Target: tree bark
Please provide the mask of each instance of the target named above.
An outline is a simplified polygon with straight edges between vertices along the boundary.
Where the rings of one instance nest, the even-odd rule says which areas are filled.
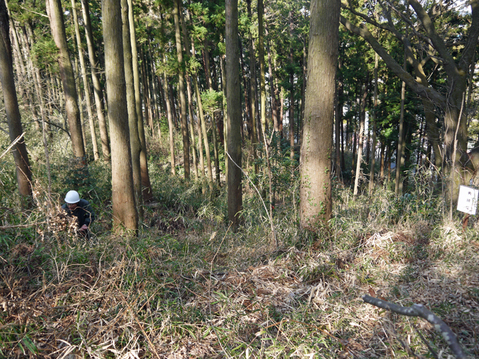
[[[170,157],[171,171],[172,175],[176,175],[176,165],[175,161],[174,142],[174,135],[175,127],[173,122],[173,118],[171,105],[170,98],[170,94],[168,86],[168,78],[165,70],[163,76],[163,86],[166,99],[166,108],[167,116],[169,131],[169,135]],[[166,57],[164,56],[163,60],[166,64]]]
[[[233,226],[233,229],[237,229],[240,221],[238,215],[242,208],[241,153],[241,134],[240,130],[242,118],[241,117],[241,104],[240,93],[236,90],[240,87],[239,66],[239,50],[238,27],[238,0],[226,0],[226,28],[225,35],[226,45],[227,103],[227,139],[228,161],[227,183],[228,185],[228,217]]]
[[[265,77],[264,40],[264,7],[263,0],[258,0],[257,8],[258,10],[258,51],[260,70],[260,114],[263,131],[266,131],[267,126],[266,121],[266,94]]]
[[[84,88],[86,104],[92,144],[94,159],[96,162],[99,158],[99,153],[93,116],[92,109],[90,94],[90,88],[87,75],[85,62],[83,54],[83,49],[80,32],[78,21],[76,6],[75,0],[71,0],[73,18],[74,20],[75,33],[77,41],[78,53],[80,64],[82,77]]]
[[[16,169],[17,182],[22,206],[24,208],[30,208],[32,204],[31,171],[29,160],[24,139],[16,140],[23,135],[23,131],[16,92],[13,69],[11,44],[9,36],[9,23],[6,5],[4,0],[0,0],[0,80],[2,85],[5,108],[9,130],[10,141],[16,142],[13,148],[13,153]]]
[[[116,0],[102,0],[103,35],[105,50],[105,71],[107,84],[108,114],[111,132],[112,195],[113,215],[113,226],[115,231],[120,231],[124,225],[125,229],[137,231],[138,227],[138,215],[135,200],[131,163],[130,136],[129,132],[123,52],[122,32],[118,30],[122,28],[122,22],[120,2]]]
[[[46,0],[48,14],[50,21],[50,26],[55,43],[59,51],[58,56],[58,60],[65,98],[65,106],[72,142],[73,154],[81,164],[85,165],[85,153],[82,135],[82,129],[78,104],[78,97],[75,84],[75,78],[71,61],[69,56],[60,0]]]
[[[301,225],[304,229],[315,231],[322,226],[326,226],[332,214],[331,161],[333,122],[335,86],[335,78],[338,55],[339,19],[340,0],[311,0],[309,49],[308,58],[308,80],[305,98],[305,114],[301,152],[301,162],[300,173],[301,177],[300,190],[300,205]]]
[[[355,197],[358,195],[359,189],[359,184],[361,173],[361,167],[363,155],[363,151],[364,139],[366,107],[367,90],[367,86],[368,80],[366,76],[366,80],[362,87],[363,92],[360,100],[359,109],[359,118],[360,120],[359,127],[360,125],[359,132],[357,135],[358,139],[357,148],[357,155],[355,175],[355,179],[353,193]]]
[[[110,144],[107,124],[103,110],[103,94],[98,73],[99,71],[93,45],[93,37],[90,16],[88,1],[86,0],[81,0],[83,19],[85,23],[85,32],[87,44],[89,62],[90,62],[92,82],[94,91],[94,95],[96,110],[99,126],[100,135],[103,159],[106,163],[110,161]]]
[[[181,43],[180,20],[180,13],[181,7],[180,0],[175,0],[173,12],[175,27],[175,33],[177,56],[179,68],[178,71],[178,89],[180,100],[181,132],[182,130],[183,146],[184,170],[184,175],[185,179],[190,179],[190,163],[189,154],[190,144],[188,132],[188,122],[186,114],[187,108],[184,84],[185,80],[185,76],[183,56],[183,52]]]
[[[140,156],[141,147],[138,130],[138,123],[136,109],[136,102],[134,90],[134,83],[132,63],[131,42],[129,22],[128,7],[127,0],[121,0],[122,32],[124,67],[124,72],[126,88],[126,93],[127,107],[131,153],[132,171],[135,197],[137,205],[140,206],[142,201],[141,192]]]
[[[138,61],[138,50],[136,40],[136,36],[132,0],[128,0],[128,7],[129,13],[128,13],[130,33],[131,40],[132,66],[134,81],[134,87],[135,101],[136,115],[138,123],[138,130],[140,142],[140,172],[142,188],[142,196],[144,202],[149,202],[152,200],[153,196],[149,174],[148,168],[147,149],[143,116],[140,88],[139,66]]]

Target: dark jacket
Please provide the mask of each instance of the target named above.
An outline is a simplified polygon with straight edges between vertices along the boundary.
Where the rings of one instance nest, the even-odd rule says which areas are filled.
[[[68,204],[62,205],[62,209],[66,212],[68,216],[73,216],[77,217],[78,228],[82,227],[85,223],[89,227],[93,222],[95,218],[95,215],[88,201],[81,199],[76,208],[72,211],[68,208]]]

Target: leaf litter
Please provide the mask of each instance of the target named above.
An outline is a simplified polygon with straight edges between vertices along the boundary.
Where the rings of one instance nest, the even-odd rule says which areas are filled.
[[[90,258],[80,264],[53,256],[58,247],[48,246],[52,277],[47,278],[48,270],[24,267],[36,249],[23,243],[11,249],[11,257],[0,267],[0,333],[2,340],[2,353],[10,357],[39,356],[47,358],[147,358],[300,357],[348,358],[425,357],[429,351],[416,330],[445,355],[449,352],[429,324],[417,319],[400,317],[364,303],[360,298],[365,293],[406,306],[415,303],[425,305],[450,326],[471,358],[479,355],[479,247],[476,239],[448,226],[443,236],[425,235],[417,230],[379,231],[363,236],[347,250],[328,248],[316,251],[295,247],[285,248],[279,253],[271,248],[269,260],[251,260],[251,251],[233,246],[216,251],[217,256],[198,254],[184,261],[175,257],[178,253],[167,246],[149,245],[145,251],[147,258],[128,256],[125,248],[133,245],[109,238],[110,244],[92,243],[84,250]],[[191,264],[200,256],[210,259],[202,265]],[[182,239],[196,245],[202,239],[187,237]],[[76,242],[69,244],[74,251],[80,245]]]

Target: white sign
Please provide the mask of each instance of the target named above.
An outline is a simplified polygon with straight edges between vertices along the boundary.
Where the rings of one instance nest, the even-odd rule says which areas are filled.
[[[472,215],[476,214],[478,198],[479,194],[479,190],[471,187],[461,185],[459,188],[459,196],[458,201],[457,210]]]

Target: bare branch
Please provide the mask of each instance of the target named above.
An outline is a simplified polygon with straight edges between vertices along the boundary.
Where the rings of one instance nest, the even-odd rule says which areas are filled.
[[[417,94],[422,97],[430,100],[440,107],[444,109],[446,101],[445,97],[437,91],[429,87],[423,85],[419,83],[398,63],[368,30],[365,26],[358,27],[342,16],[340,18],[341,23],[351,32],[360,36],[368,42],[374,50],[386,63],[389,68]]]
[[[362,298],[366,303],[403,315],[414,317],[420,317],[426,320],[433,325],[436,330],[440,333],[445,340],[452,351],[456,358],[461,359],[466,358],[459,344],[455,335],[449,327],[440,318],[420,304],[414,304],[409,307],[405,307],[373,297],[365,294]]]

